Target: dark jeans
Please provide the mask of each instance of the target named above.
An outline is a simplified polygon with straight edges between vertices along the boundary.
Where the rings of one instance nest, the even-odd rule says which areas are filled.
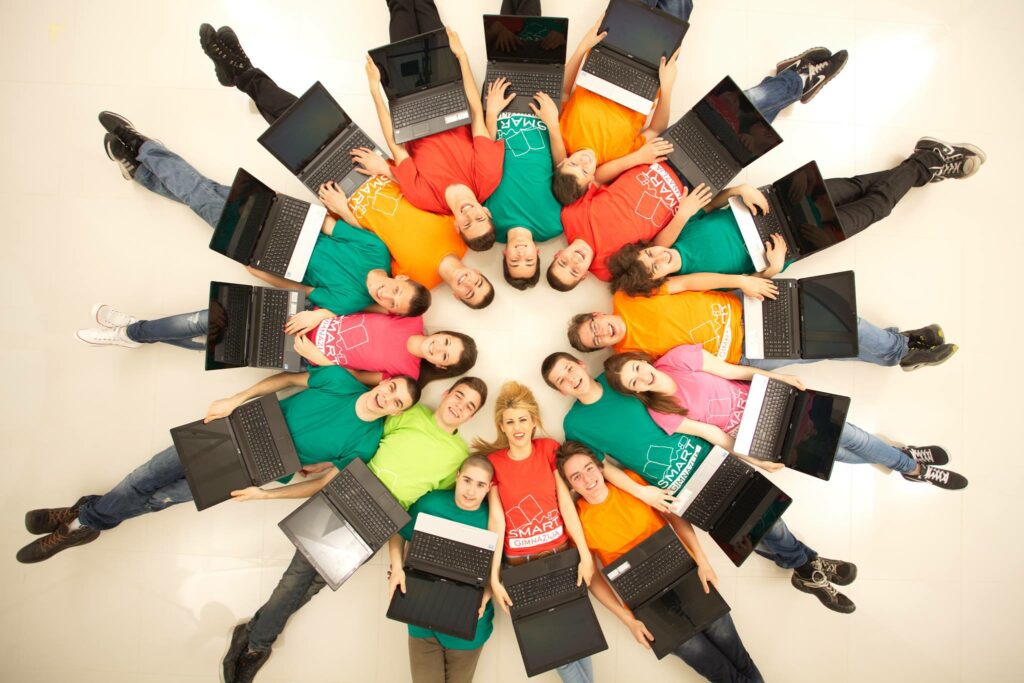
[[[296,551],[291,561],[268,600],[255,614],[249,624],[249,647],[253,650],[269,650],[277,638],[282,633],[289,618],[303,606],[327,584],[301,553]]]
[[[687,641],[673,652],[704,678],[715,683],[763,683],[764,679],[743,644],[730,615],[726,614],[711,625],[701,633]]]
[[[693,9],[693,0],[645,0],[647,5],[664,11],[685,21],[688,21]]]
[[[426,32],[435,30],[443,27],[434,0],[386,0],[390,16],[389,34],[390,42],[395,42]]]
[[[851,237],[876,222],[888,216],[899,201],[913,187],[919,187],[928,183],[931,177],[929,167],[940,164],[937,155],[931,151],[920,151],[913,154],[893,169],[846,178],[825,179],[826,186],[837,209],[837,215],[847,237]]]
[[[814,550],[807,546],[790,531],[784,521],[780,519],[774,524],[762,538],[761,542],[753,549],[756,553],[774,562],[780,567],[786,569],[793,569],[799,567],[816,558],[817,554]]]

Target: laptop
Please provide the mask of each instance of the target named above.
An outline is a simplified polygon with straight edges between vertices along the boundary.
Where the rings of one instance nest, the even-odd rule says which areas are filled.
[[[305,308],[306,299],[305,292],[212,281],[210,285],[209,304],[209,321],[206,343],[205,370],[245,367],[277,368],[289,372],[301,372],[301,359],[290,338],[283,330],[288,318]]]
[[[316,570],[332,590],[336,590],[401,528],[410,521],[410,516],[360,458],[355,458],[327,484],[327,485],[279,523],[279,527]]]
[[[592,605],[587,596],[586,584],[576,585],[580,556],[575,547],[565,551],[520,565],[503,568],[501,575],[502,582],[513,603],[510,609],[514,629],[527,675],[531,677],[607,649],[607,644]]]
[[[399,144],[471,123],[470,114],[459,62],[451,51],[446,31],[442,28],[371,50],[369,55],[380,71],[382,85],[388,98],[395,140]]]
[[[315,205],[277,193],[240,167],[237,172],[219,221],[210,243],[211,249],[245,265],[252,265],[260,270],[298,282],[302,280],[326,215],[324,206]]]
[[[265,484],[297,471],[301,467],[296,450],[276,396],[269,395],[241,404],[228,417],[205,423],[201,420],[170,429],[171,437],[180,459],[197,509],[202,510],[229,499],[231,491]]]
[[[468,640],[474,639],[479,611],[498,539],[496,533],[427,514],[419,514],[417,518],[408,554],[405,560],[406,592],[395,591],[387,613],[388,618]]]
[[[769,214],[752,214],[739,197],[729,197],[729,204],[738,224],[748,251],[757,271],[761,271],[768,267],[765,245],[776,232],[782,235],[787,246],[787,260],[798,260],[846,239],[832,199],[815,161],[811,161],[771,184],[759,188],[769,203]]]
[[[511,15],[485,15],[483,19],[487,58],[487,67],[482,97],[485,108],[487,85],[501,77],[511,82],[508,92],[518,95],[505,107],[504,112],[533,114],[529,105],[537,92],[544,92],[550,96],[560,110],[566,52],[566,39],[568,31],[568,19],[552,17],[527,17]]]
[[[601,571],[623,602],[646,627],[654,637],[651,647],[657,658],[661,659],[730,611],[729,607],[713,585],[709,585],[710,593],[705,593],[698,574],[697,565],[670,526],[666,525]]]
[[[660,87],[659,68],[661,56],[671,57],[680,45],[689,27],[687,22],[638,0],[610,0],[599,33],[607,31],[606,37],[590,50],[576,78],[577,85],[635,111],[646,115],[650,113]]]
[[[748,359],[833,359],[857,357],[859,346],[854,274],[852,270],[818,276],[798,279],[773,279],[778,288],[778,298],[760,301],[744,294],[744,353]]]
[[[701,529],[705,530],[735,565],[740,566],[753,551],[766,533],[781,517],[792,501],[790,497],[772,484],[768,479],[740,459],[730,455],[726,450],[715,446],[678,493],[671,507],[672,511]]]
[[[318,80],[275,121],[257,140],[315,195],[323,182],[334,181],[348,197],[370,177],[357,171],[351,156],[351,149],[366,147],[387,158],[387,154],[380,149],[350,117]]]
[[[782,463],[787,467],[824,480],[829,480],[850,404],[849,397],[811,390],[799,390],[783,382],[756,374],[752,379],[744,411],[735,441],[734,451],[754,458]]]
[[[727,75],[683,117],[663,132],[662,137],[673,144],[674,149],[668,156],[667,162],[691,189],[703,182],[715,195],[725,188],[743,169],[780,144],[783,140],[731,78]]]

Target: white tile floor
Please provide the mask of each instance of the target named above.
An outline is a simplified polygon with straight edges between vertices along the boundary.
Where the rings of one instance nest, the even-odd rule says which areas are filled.
[[[262,377],[261,372],[202,373],[199,355],[166,346],[129,351],[83,348],[70,335],[89,322],[89,305],[104,300],[144,317],[200,308],[210,278],[249,281],[239,267],[205,248],[209,229],[187,210],[123,181],[101,150],[100,109],[119,111],[221,182],[242,164],[280,190],[302,197],[305,190],[254,141],[265,125],[240,93],[219,87],[196,39],[200,22],[233,25],[253,60],[296,93],[320,78],[367,130],[378,129],[360,68],[364,51],[388,40],[384,1],[316,4],[248,0],[0,2],[0,80],[0,199],[5,207],[1,368],[9,383],[0,414],[5,470],[0,493],[0,680],[7,682],[185,683],[214,681],[230,628],[265,600],[292,552],[275,525],[293,504],[226,504],[199,515],[187,505],[126,524],[91,544],[34,567],[15,564],[14,552],[28,540],[21,514],[31,507],[68,504],[84,492],[101,492],[169,441],[167,428],[198,417],[209,403]],[[717,550],[712,553],[743,638],[768,681],[1019,681],[1012,652],[1024,596],[1016,581],[1024,571],[1011,497],[1024,470],[1004,435],[1018,422],[1008,399],[1021,374],[1002,360],[1024,331],[1009,297],[1022,250],[1012,164],[1024,156],[1024,143],[1010,123],[1024,105],[1016,41],[1024,24],[1021,0],[773,0],[699,0],[683,52],[674,108],[679,114],[727,71],[742,84],[754,84],[780,59],[817,44],[851,51],[847,69],[810,105],[791,108],[777,123],[787,143],[751,168],[744,178],[761,185],[814,156],[829,176],[872,171],[901,160],[921,134],[977,142],[990,156],[977,178],[915,190],[882,225],[791,270],[797,276],[855,267],[860,310],[875,322],[911,327],[939,320],[962,350],[943,367],[912,373],[857,364],[822,364],[799,371],[812,385],[853,395],[852,420],[897,440],[945,444],[972,485],[961,494],[914,486],[872,468],[840,466],[828,484],[784,471],[775,478],[796,500],[786,518],[821,553],[858,562],[860,579],[847,590],[859,607],[851,617],[830,613],[788,585],[788,574],[756,558],[737,571]],[[259,681],[407,681],[404,627],[384,619],[384,564],[380,556],[337,593],[322,593],[292,621]],[[521,294],[501,282],[498,251],[471,257],[500,285],[495,306],[472,314],[442,294],[428,316],[431,324],[465,330],[483,346],[476,371],[496,390],[504,379],[526,380],[537,392],[552,436],[568,403],[543,386],[537,368],[547,352],[565,347],[564,325],[571,312],[606,308],[607,296],[595,281],[566,296],[542,286]],[[676,660],[657,662],[599,607],[611,649],[595,658],[600,681],[696,676]],[[437,0],[443,17],[460,32],[482,77],[481,10],[496,11],[499,1]],[[481,681],[524,679],[511,629],[502,617],[477,669]],[[544,0],[548,14],[569,15],[571,45],[602,10],[598,1]],[[491,435],[491,405],[463,433]],[[559,240],[542,249],[547,263]]]

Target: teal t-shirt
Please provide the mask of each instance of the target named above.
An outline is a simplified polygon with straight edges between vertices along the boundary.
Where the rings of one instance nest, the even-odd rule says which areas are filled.
[[[485,530],[488,523],[488,511],[486,499],[478,510],[467,511],[457,507],[452,490],[435,490],[424,495],[408,510],[412,520],[399,532],[408,542],[412,537],[417,514],[424,513]],[[478,621],[475,635],[472,640],[466,640],[412,625],[407,626],[409,635],[415,638],[436,638],[444,648],[459,650],[472,650],[483,646],[492,633],[494,613],[493,602],[489,601],[482,616]]]
[[[649,483],[673,493],[679,491],[709,452],[711,447],[709,443],[696,437],[680,434],[666,434],[651,418],[647,410],[638,399],[618,393],[609,387],[603,373],[597,379],[603,388],[602,398],[588,406],[576,400],[563,420],[563,426],[566,438],[582,442],[603,459],[606,455],[614,457],[622,466],[639,474]]]
[[[351,226],[340,220],[335,224],[332,236],[319,234],[302,282],[314,288],[308,299],[317,306],[328,309],[338,315],[355,313],[375,303],[367,291],[366,278],[368,272],[379,267],[390,274],[391,256],[385,244],[372,232]]]
[[[537,117],[529,114],[505,114],[497,121],[497,138],[504,141],[505,147],[502,178],[496,190],[484,203],[491,212],[498,242],[507,242],[508,230],[517,227],[529,228],[538,244],[562,234],[561,207],[551,192],[552,162],[549,136],[546,125]]]
[[[712,273],[746,275],[756,272],[732,210],[728,206],[708,212],[701,210],[686,223],[673,246],[680,253],[682,264],[679,274],[702,273]],[[786,260],[783,270],[791,264],[792,260]]]

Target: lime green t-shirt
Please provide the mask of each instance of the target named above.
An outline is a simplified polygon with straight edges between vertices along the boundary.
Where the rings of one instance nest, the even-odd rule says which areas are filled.
[[[453,491],[445,490],[436,490],[423,495],[409,510],[412,520],[399,532],[407,541],[411,539],[418,514],[424,513],[485,530],[488,524],[488,510],[486,499],[477,510],[467,511],[459,508],[455,501]],[[466,640],[412,625],[407,626],[409,635],[415,638],[436,638],[443,648],[459,650],[472,650],[483,646],[493,631],[494,610],[492,601],[488,601],[483,615],[478,621],[475,635],[472,640]]]
[[[374,269],[383,269],[390,274],[391,256],[385,244],[372,232],[349,225],[339,220],[334,227],[332,236],[319,234],[302,282],[314,288],[308,299],[317,306],[328,309],[338,315],[355,313],[375,303],[367,291],[366,282],[367,273]]]
[[[383,435],[376,453],[369,463],[369,467],[406,510],[428,491],[451,488],[455,481],[456,472],[469,453],[467,445],[457,433],[450,434],[440,428],[434,420],[433,411],[420,403],[401,414],[387,417],[384,422]]]
[[[484,203],[491,212],[498,242],[507,242],[508,230],[517,227],[528,227],[537,243],[554,238],[562,233],[561,207],[551,192],[552,162],[549,136],[546,125],[537,117],[529,114],[505,114],[497,121],[497,138],[504,141],[505,148],[502,179],[496,190]]]

